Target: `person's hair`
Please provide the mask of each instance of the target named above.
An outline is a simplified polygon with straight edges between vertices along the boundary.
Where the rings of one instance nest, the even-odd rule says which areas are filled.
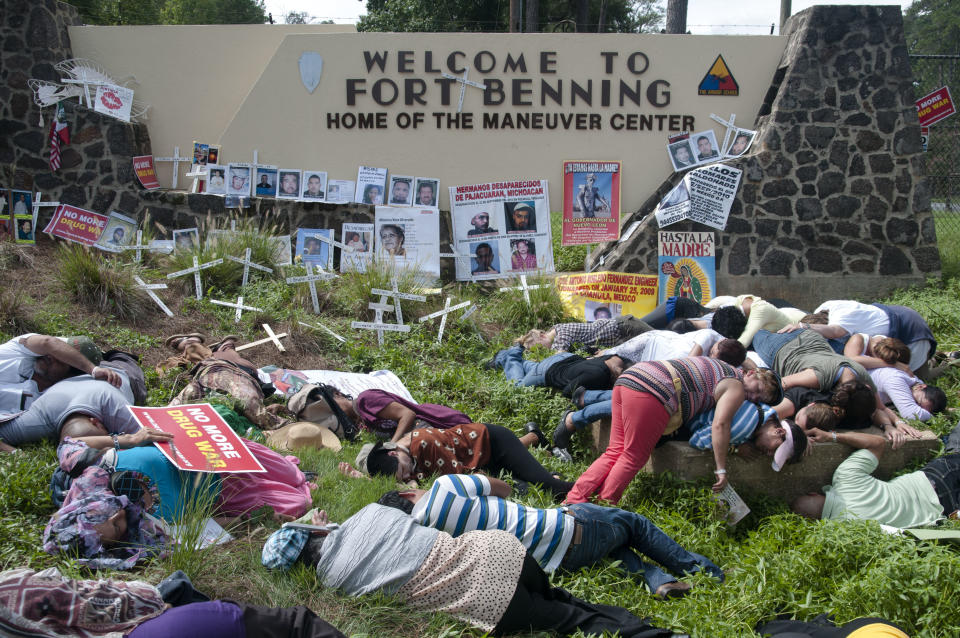
[[[377,502],[378,504],[398,509],[410,515],[415,505],[409,500],[401,496],[399,491],[393,490],[383,494]]]
[[[699,328],[689,319],[681,318],[679,319],[675,319],[667,325],[667,330],[682,334],[695,331]]]
[[[817,519],[821,519],[825,500],[825,496],[818,494],[806,494],[795,499],[790,506],[793,512],[806,518]]]
[[[395,476],[399,465],[398,458],[389,455],[389,450],[381,449],[373,450],[369,455],[367,459],[367,466],[370,476],[374,475]]]
[[[808,428],[813,427],[823,430],[831,430],[835,428],[843,416],[845,412],[843,408],[820,402],[816,402],[805,407]]]
[[[898,339],[890,337],[886,337],[877,341],[873,348],[874,356],[882,360],[889,365],[894,365],[899,362],[902,363],[909,363],[910,359],[910,352],[908,346]]]
[[[309,181],[311,179],[315,179],[320,180],[320,178],[318,174],[312,174],[308,177],[307,181]]]
[[[388,229],[392,229],[398,236],[399,241],[402,245],[405,240],[405,232],[402,226],[395,224],[384,224],[380,229],[381,238],[384,230]]]
[[[311,534],[306,544],[298,557],[299,560],[309,566],[315,567],[319,561],[322,555],[322,549],[326,536]]]
[[[801,322],[804,323],[822,325],[826,325],[829,323],[828,318],[828,312],[820,312],[818,313],[814,313],[808,314],[801,318]]]
[[[708,142],[710,141],[708,137],[704,135],[702,135],[697,138],[697,142],[698,142],[702,140],[707,140]]]
[[[370,195],[372,190],[375,189],[382,194],[383,192],[383,187],[379,184],[368,184],[364,187],[363,196],[364,199],[368,199]]]
[[[531,348],[535,341],[543,335],[545,331],[537,329],[531,329],[522,336],[516,339],[515,343],[522,346],[525,349]]]
[[[799,462],[802,458],[806,450],[808,442],[805,432],[801,428],[791,421],[786,421],[787,424],[791,431],[793,442],[793,453],[786,463],[789,464]]]
[[[777,374],[772,370],[768,368],[758,368],[756,371],[756,376],[764,389],[764,394],[760,401],[769,405],[775,405],[779,403],[778,397],[782,399],[782,388],[780,380]]]
[[[736,367],[741,365],[744,361],[746,357],[746,349],[744,345],[735,339],[727,338],[717,342],[717,359]],[[710,353],[704,353],[705,356]]]
[[[746,326],[747,318],[739,307],[735,306],[727,306],[719,309],[715,312],[712,321],[712,329],[726,338],[737,339],[743,332]]]
[[[830,405],[843,408],[844,412],[841,418],[844,422],[852,425],[868,423],[873,413],[876,409],[876,397],[873,390],[860,380],[843,382],[835,388],[830,399]]]
[[[426,187],[430,189],[432,196],[434,193],[434,185],[430,182],[422,182],[418,184],[417,190],[419,194],[422,189]]]
[[[493,250],[491,245],[486,242],[484,242],[477,245],[475,250],[474,253],[477,254],[477,252],[481,247],[485,247],[489,250],[491,255],[493,254]]]
[[[944,391],[937,386],[927,385],[923,390],[924,398],[931,403],[930,411],[933,415],[944,411],[947,406],[947,397]]]

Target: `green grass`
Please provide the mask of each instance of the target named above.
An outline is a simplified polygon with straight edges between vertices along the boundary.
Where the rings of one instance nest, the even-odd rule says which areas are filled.
[[[791,514],[784,503],[770,498],[751,498],[752,514],[732,530],[723,522],[706,483],[691,484],[667,475],[641,475],[626,490],[621,506],[644,514],[688,549],[708,556],[729,573],[725,584],[694,576],[695,589],[685,599],[662,602],[652,598],[643,585],[608,563],[575,573],[554,575],[552,581],[590,600],[624,606],[660,625],[703,638],[748,636],[756,623],[784,613],[805,619],[832,612],[840,623],[865,615],[882,615],[899,623],[915,638],[953,637],[960,622],[960,558],[953,547],[889,536],[872,523],[806,521]],[[231,310],[214,307],[207,301],[186,301],[180,311],[196,321],[195,327],[212,335],[236,331],[248,338],[262,337],[257,321],[267,317],[295,335],[299,346],[317,366],[356,371],[391,369],[419,401],[449,404],[481,422],[499,423],[519,432],[525,421],[538,421],[548,434],[569,402],[543,388],[518,388],[482,368],[482,362],[532,326],[546,327],[564,316],[554,294],[535,290],[529,307],[518,293],[500,293],[492,285],[449,284],[425,303],[404,302],[403,313],[413,328],[408,335],[386,334],[383,348],[376,345],[376,334],[349,329],[351,319],[369,319],[370,287],[388,287],[390,274],[374,270],[364,275],[352,275],[318,285],[322,314],[314,316],[304,286],[289,288],[272,277],[256,278],[244,292],[246,302],[264,308],[264,313],[246,313],[238,325]],[[260,547],[276,522],[260,520],[233,529],[235,542],[201,552],[183,549],[120,578],[142,578],[155,583],[176,567],[187,569],[199,588],[213,595],[267,605],[306,604],[351,636],[479,636],[483,634],[441,614],[418,614],[385,596],[350,599],[324,589],[311,571],[299,566],[287,574],[266,572],[259,564]],[[41,532],[52,510],[46,485],[55,463],[51,445],[36,445],[0,458],[0,568],[58,566],[70,575],[83,573],[72,562],[45,555],[38,549]],[[161,329],[141,330],[120,319],[83,320],[65,295],[50,294],[41,305],[19,304],[7,314],[41,332],[56,334],[87,333],[103,344],[144,353],[160,346]],[[353,460],[366,438],[345,445],[340,455],[327,451],[300,451],[303,468],[320,472],[313,503],[341,521],[394,486],[388,479],[350,480],[336,472],[339,460]],[[944,349],[960,349],[960,279],[894,293],[887,301],[914,306],[928,319]],[[448,294],[456,301],[471,299],[481,307],[468,321],[448,320],[442,343],[436,343],[437,321],[421,324],[414,319],[440,308]],[[545,466],[571,479],[583,472],[591,458],[585,434],[574,439],[575,464],[565,466],[540,449],[533,452]],[[175,391],[174,375],[162,377],[146,369],[150,405],[164,405]],[[955,407],[960,389],[960,373],[951,371],[939,381]],[[294,327],[297,321],[320,322],[349,339],[340,346],[323,331]],[[550,497],[534,487],[521,501],[536,506],[550,506]],[[209,287],[218,294],[237,294],[235,282],[210,280]],[[0,326],[0,337],[7,339],[22,325],[7,319]],[[934,430],[946,432],[957,418],[943,416],[932,422]],[[254,351],[258,364],[271,363],[272,349]],[[414,281],[403,280],[401,289],[414,289]]]
[[[937,243],[941,257],[943,277],[947,279],[960,277],[960,214],[948,211],[934,211],[933,215],[937,234]]]

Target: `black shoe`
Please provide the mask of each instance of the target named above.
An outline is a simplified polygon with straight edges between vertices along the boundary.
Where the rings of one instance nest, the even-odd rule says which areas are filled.
[[[513,488],[518,495],[523,496],[527,494],[529,490],[529,485],[526,481],[520,480],[515,480]]]
[[[486,370],[497,370],[496,357],[493,357],[483,363],[482,367]]]
[[[569,447],[571,437],[573,433],[568,430],[566,426],[566,420],[568,415],[572,413],[572,410],[566,410],[563,414],[552,436],[553,446],[564,449]]]
[[[549,443],[544,434],[539,427],[537,423],[533,422],[529,422],[525,424],[524,429],[527,433],[533,433],[537,435],[537,447],[542,447],[540,448],[548,447]]]
[[[571,398],[574,405],[579,409],[584,409],[584,396],[587,389],[583,386],[577,386],[573,392]]]

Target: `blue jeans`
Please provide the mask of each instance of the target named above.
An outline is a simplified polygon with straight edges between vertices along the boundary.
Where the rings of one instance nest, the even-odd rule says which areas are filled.
[[[922,469],[933,485],[939,500],[944,509],[944,515],[948,516],[960,508],[960,453],[953,453],[935,459],[926,464]]]
[[[785,333],[773,333],[766,330],[760,329],[755,336],[752,343],[752,347],[765,363],[772,368],[774,365],[774,359],[781,348],[788,343],[799,337],[803,331],[801,330]]]
[[[577,429],[581,429],[593,422],[605,418],[610,418],[612,415],[612,390],[586,390],[583,397],[584,408],[576,411],[571,414],[571,418],[572,422]]]
[[[665,568],[677,574],[692,573],[703,569],[722,582],[724,578],[722,570],[704,556],[687,551],[646,518],[639,514],[612,507],[604,507],[588,503],[570,505],[568,511],[583,527],[581,543],[571,547],[561,564],[562,569],[571,570],[594,564],[606,557],[621,561],[621,568],[628,572],[641,575],[653,593],[663,584],[678,580],[659,567],[644,562],[637,554],[643,555],[656,561]]]
[[[521,346],[517,345],[498,352],[494,359],[496,367],[502,368],[507,379],[515,380],[522,386],[544,386],[546,372],[553,364],[574,355],[568,352],[554,354],[539,362],[525,360],[523,356],[524,350]]]

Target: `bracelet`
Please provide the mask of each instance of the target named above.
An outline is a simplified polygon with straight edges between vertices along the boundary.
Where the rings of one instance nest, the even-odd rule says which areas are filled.
[[[838,442],[838,436],[836,431],[831,431],[833,443],[834,442]]]
[[[114,444],[114,448],[118,453],[120,450],[119,435],[115,433],[111,434]]]
[[[727,470],[725,469],[718,469],[714,471],[715,474],[720,475],[725,475],[727,474]]]

